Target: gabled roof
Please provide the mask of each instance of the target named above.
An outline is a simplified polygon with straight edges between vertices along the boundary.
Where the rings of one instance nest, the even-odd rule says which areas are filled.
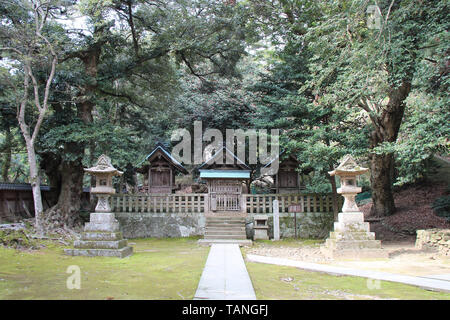
[[[98,160],[95,166],[90,168],[85,168],[84,171],[92,174],[101,173],[109,173],[115,175],[122,175],[123,173],[112,166],[111,161],[111,159],[107,156],[103,154],[98,158]]]
[[[21,191],[31,191],[32,189],[31,184],[27,183],[0,183],[0,190],[4,190]],[[42,191],[50,191],[50,187],[45,185],[40,185],[41,192]]]
[[[158,142],[155,147],[150,154],[148,154],[144,160],[140,163],[140,165],[144,164],[144,162],[149,160],[151,161],[154,156],[159,153],[168,161],[173,165],[180,171],[183,173],[187,174],[188,172],[181,164],[180,162],[176,160],[166,148],[164,144],[160,142]]]
[[[233,164],[235,164],[241,168],[242,169],[246,170],[250,170],[250,167],[247,165],[225,146],[223,146],[222,150],[217,151],[214,155],[205,162],[198,167],[198,169],[205,167],[206,170],[206,168],[215,164],[215,159],[220,156],[223,156],[225,151],[225,156],[230,158],[233,159]],[[228,164],[226,160],[224,164]],[[236,160],[236,164],[235,162],[234,160]]]
[[[359,166],[350,154],[346,154],[348,155],[345,155],[338,167],[334,170],[328,172],[331,176],[344,174],[342,175],[359,175],[364,173],[368,171],[370,169]]]
[[[281,158],[282,155],[286,153],[286,150],[283,150],[282,152],[277,155],[268,163],[264,166],[262,167],[263,169],[268,168],[270,168],[265,174],[262,174],[262,176],[269,176],[276,175],[278,171],[278,169],[275,173],[273,169],[272,171],[271,165],[274,161],[280,158]],[[287,158],[282,160],[281,161],[281,162],[288,159],[291,159],[298,163],[299,161],[291,154],[289,154]]]
[[[31,184],[27,183],[18,183],[0,182],[0,190],[22,191],[32,191],[32,189]],[[40,185],[41,192],[42,191],[51,191],[51,190],[50,186],[44,185]],[[88,187],[83,187],[83,192],[87,192],[88,193],[90,192],[90,188]]]

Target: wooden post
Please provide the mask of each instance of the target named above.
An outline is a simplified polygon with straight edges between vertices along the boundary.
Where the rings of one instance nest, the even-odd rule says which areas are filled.
[[[247,214],[247,198],[245,194],[241,194],[241,204],[242,202],[241,208],[241,212]]]

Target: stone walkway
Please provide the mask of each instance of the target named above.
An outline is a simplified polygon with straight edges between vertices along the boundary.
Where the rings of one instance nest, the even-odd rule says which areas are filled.
[[[349,268],[340,267],[314,263],[305,262],[288,259],[262,256],[247,254],[247,260],[254,262],[264,263],[295,267],[311,271],[322,272],[330,274],[363,277],[371,279],[396,282],[412,285],[428,289],[450,292],[450,275],[448,274],[437,275],[426,277],[420,277],[389,273],[385,272],[373,271]]]
[[[238,244],[212,244],[197,290],[193,300],[256,300],[256,296],[241,253]]]

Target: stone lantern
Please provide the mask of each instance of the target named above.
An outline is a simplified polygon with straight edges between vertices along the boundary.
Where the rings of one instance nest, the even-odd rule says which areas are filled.
[[[95,187],[91,188],[91,194],[96,194],[98,198],[98,201],[94,212],[112,212],[109,204],[109,199],[110,195],[115,193],[112,183],[112,177],[118,175],[122,175],[123,173],[112,166],[110,158],[105,155],[101,155],[98,160],[96,166],[89,168],[84,170],[95,177]]]
[[[344,203],[341,211],[338,215],[338,221],[334,223],[334,231],[330,233],[330,237],[326,241],[325,245],[321,247],[321,251],[330,258],[351,258],[353,259],[371,257],[376,258],[383,258],[387,257],[387,253],[381,249],[381,242],[375,239],[375,234],[370,231],[369,223],[364,222],[364,214],[360,212],[355,200],[356,195],[361,192],[361,188],[357,186],[356,182],[358,176],[369,170],[360,166],[354,160],[351,155],[346,155],[339,166],[335,170],[328,172],[332,176],[339,176],[341,183],[341,187],[337,189],[337,193],[341,194],[344,198]]]
[[[116,175],[121,175],[123,174],[112,166],[110,158],[105,155],[101,155],[98,160],[96,166],[84,170],[95,177],[96,181],[95,187],[91,188],[91,193],[96,194],[98,199],[95,212],[90,214],[90,222],[86,224],[80,240],[75,240],[74,245],[75,249],[65,249],[66,254],[74,256],[110,256],[123,258],[132,254],[132,247],[127,246],[127,240],[123,238],[122,234],[119,230],[119,222],[115,219],[115,215],[111,210],[109,203],[109,199],[110,195],[115,193],[112,183],[112,177]]]
[[[361,187],[358,187],[356,183],[358,176],[367,172],[369,169],[358,166],[354,160],[350,155],[346,155],[343,160],[341,164],[334,170],[329,172],[330,176],[339,176],[341,183],[341,187],[337,189],[337,193],[344,195],[344,203],[342,208],[342,212],[359,212],[355,199],[356,195],[362,191]]]

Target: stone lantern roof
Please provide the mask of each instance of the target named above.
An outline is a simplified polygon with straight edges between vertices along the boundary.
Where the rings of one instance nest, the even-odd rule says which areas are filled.
[[[358,165],[351,155],[347,154],[344,158],[339,166],[334,170],[328,173],[332,176],[336,175],[341,176],[353,176],[360,175],[368,171],[368,168],[365,168]]]
[[[84,169],[87,172],[95,175],[96,174],[103,174],[118,175],[122,175],[123,173],[112,166],[111,161],[111,159],[107,156],[103,154],[99,158],[97,162],[96,166],[90,168]]]

